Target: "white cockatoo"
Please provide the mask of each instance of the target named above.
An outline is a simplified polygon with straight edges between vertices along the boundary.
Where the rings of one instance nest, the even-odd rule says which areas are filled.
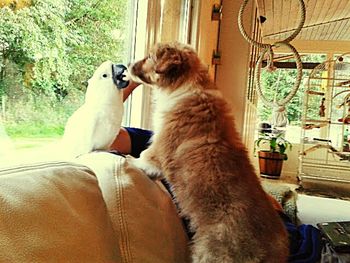
[[[71,159],[95,150],[108,150],[111,145],[118,134],[120,129],[123,116],[123,93],[122,89],[127,85],[120,85],[123,75],[123,66],[114,64],[110,61],[104,61],[97,69],[88,81],[88,86],[86,91],[84,104],[74,112],[72,116],[68,119],[63,136],[63,150],[65,155]]]

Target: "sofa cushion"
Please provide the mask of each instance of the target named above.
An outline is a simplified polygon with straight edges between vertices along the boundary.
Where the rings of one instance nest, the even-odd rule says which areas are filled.
[[[95,175],[87,168],[80,165],[63,162],[45,163],[0,169],[0,262],[118,262],[120,258],[120,253],[109,216]]]

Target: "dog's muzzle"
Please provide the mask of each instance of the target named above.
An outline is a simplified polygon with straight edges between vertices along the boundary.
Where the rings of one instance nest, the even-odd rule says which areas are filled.
[[[112,75],[113,81],[116,85],[118,89],[122,89],[127,87],[129,85],[129,81],[127,81],[123,80],[124,76],[125,78],[124,71],[128,69],[123,65],[121,64],[112,64]]]

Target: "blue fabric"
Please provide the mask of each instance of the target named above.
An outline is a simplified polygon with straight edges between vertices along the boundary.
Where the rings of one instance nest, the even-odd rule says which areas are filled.
[[[147,149],[150,143],[150,140],[153,135],[153,131],[138,128],[126,127],[124,127],[127,131],[130,137],[131,143],[131,151],[130,155],[131,155],[136,158],[138,158],[143,150]]]
[[[319,262],[321,255],[322,248],[322,244],[321,237],[319,229],[311,225],[304,224],[297,226],[291,222],[291,220],[284,213],[280,213],[282,219],[287,230],[289,235],[290,249],[290,254],[288,262],[293,263],[314,263]]]

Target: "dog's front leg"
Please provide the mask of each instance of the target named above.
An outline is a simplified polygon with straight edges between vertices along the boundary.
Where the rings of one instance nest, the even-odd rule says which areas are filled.
[[[149,148],[141,153],[140,158],[134,159],[129,159],[131,164],[135,166],[137,168],[143,171],[150,179],[155,180],[163,178],[163,175],[159,159],[155,153],[154,149],[151,145]]]

